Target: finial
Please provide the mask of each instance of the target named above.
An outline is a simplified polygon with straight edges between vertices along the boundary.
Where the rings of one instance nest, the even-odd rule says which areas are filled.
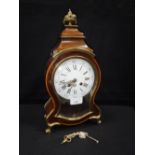
[[[76,15],[72,13],[71,9],[69,9],[68,13],[64,16],[63,23],[65,26],[70,26],[77,25],[77,16]]]

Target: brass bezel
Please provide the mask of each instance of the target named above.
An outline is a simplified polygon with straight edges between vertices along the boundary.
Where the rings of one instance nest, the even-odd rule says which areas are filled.
[[[88,62],[91,66],[94,72],[94,82],[92,88],[93,88],[96,82],[96,73],[97,73],[94,66],[88,61],[85,59],[83,58],[85,57],[77,56],[70,56],[68,57],[67,57],[62,60],[56,65],[54,70],[53,71],[51,78],[51,81],[52,87],[56,93],[57,95],[58,93],[56,91],[54,84],[54,76],[56,71],[61,64],[66,61],[72,59],[82,59]],[[89,92],[84,96],[86,96],[90,93],[90,95],[92,90],[90,90],[90,92]],[[59,96],[63,99],[68,100],[64,98],[59,95],[56,96]]]

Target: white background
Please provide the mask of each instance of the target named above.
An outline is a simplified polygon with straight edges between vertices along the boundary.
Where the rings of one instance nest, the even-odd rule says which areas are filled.
[[[135,111],[136,117],[136,155],[155,155],[155,0],[136,0],[136,65],[136,106]],[[1,0],[0,3],[0,155],[19,155],[19,2],[16,0]]]
[[[135,59],[136,65],[136,72],[135,70],[136,76],[135,75],[136,82],[135,80],[136,88],[136,93],[135,91],[136,98],[135,102],[136,106],[135,110],[136,122],[135,121],[136,128],[135,126],[136,132],[136,155],[155,155],[155,1],[153,0],[136,0],[136,49],[136,56],[136,61]]]

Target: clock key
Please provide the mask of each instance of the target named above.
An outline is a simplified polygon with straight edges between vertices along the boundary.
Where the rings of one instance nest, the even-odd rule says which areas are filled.
[[[86,136],[97,143],[99,143],[99,140],[96,139],[88,135]]]
[[[65,135],[62,142],[60,143],[62,144],[66,143],[70,143],[74,137],[75,138],[78,134],[78,132],[73,132],[73,133]]]
[[[80,132],[74,132],[70,134],[65,135],[63,141],[62,140],[61,144],[68,143],[70,143],[74,137],[75,138],[77,135],[80,139],[84,139],[89,138],[97,143],[99,143],[99,140],[96,139],[90,136],[89,135],[88,133],[83,131],[78,131]]]
[[[96,142],[96,143],[100,143],[98,142],[100,141],[92,137],[86,132],[80,131],[79,134],[79,138],[84,139],[88,138],[87,137]]]

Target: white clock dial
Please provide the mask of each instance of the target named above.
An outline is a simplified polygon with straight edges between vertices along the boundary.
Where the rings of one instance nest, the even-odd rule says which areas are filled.
[[[93,68],[89,62],[83,59],[79,58],[70,58],[72,59],[68,59],[61,63],[56,70],[54,76],[54,86],[57,93],[62,97],[66,99],[70,99],[76,97],[76,98],[79,97],[79,98],[84,96],[88,94],[91,90],[94,84],[95,73]]]

